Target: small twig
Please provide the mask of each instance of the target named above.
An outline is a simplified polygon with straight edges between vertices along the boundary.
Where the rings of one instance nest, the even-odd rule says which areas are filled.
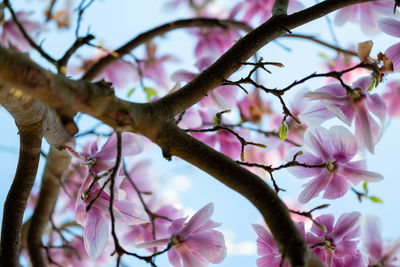
[[[79,31],[82,18],[85,11],[95,0],[89,0],[89,2],[85,5],[83,4],[87,1],[86,0],[82,0],[79,5],[78,8],[78,13],[77,24],[75,32],[75,35],[78,39],[79,35]]]
[[[57,65],[57,61],[48,54],[38,45],[35,42],[29,35],[24,28],[18,19],[9,1],[10,0],[4,0],[3,2],[5,5],[9,10],[15,23],[22,34],[26,40],[30,45],[32,47],[43,57],[53,65]]]
[[[55,5],[57,1],[58,0],[51,0],[51,1],[48,8],[47,7],[46,14],[46,22],[50,21],[52,19],[53,15],[53,10]]]

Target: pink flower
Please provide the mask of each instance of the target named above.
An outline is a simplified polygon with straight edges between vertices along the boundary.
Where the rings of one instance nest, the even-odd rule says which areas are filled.
[[[109,205],[110,197],[106,190],[102,190],[99,182],[93,182],[93,185],[91,186],[93,180],[91,176],[87,176],[80,189],[76,203],[75,210],[75,217],[78,223],[84,227],[84,242],[85,248],[89,256],[93,258],[96,258],[100,256],[107,244],[109,235]],[[117,195],[113,203],[113,213],[117,223],[122,223],[127,225],[131,225],[145,223],[149,221],[143,209],[132,203],[123,200],[119,200]],[[91,207],[87,211],[89,203],[93,203]],[[93,201],[99,194],[99,197],[93,202]]]
[[[169,85],[169,80],[167,75],[164,69],[164,63],[170,61],[176,61],[176,58],[170,55],[158,56],[156,55],[157,49],[157,44],[151,42],[146,45],[146,55],[144,59],[139,62],[139,68],[142,75],[147,78],[153,80],[160,89],[167,89]]]
[[[307,97],[313,100],[321,100],[315,104],[309,106],[299,117],[305,121],[307,125],[319,124],[335,116],[350,126],[355,118],[355,129],[357,138],[361,149],[365,146],[373,154],[375,143],[380,139],[382,132],[382,128],[386,119],[386,106],[382,98],[377,94],[371,94],[368,89],[370,88],[372,82],[370,77],[362,77],[352,84],[353,89],[348,91],[339,84],[332,84],[328,85],[306,94]],[[379,119],[380,126],[371,115],[371,113]]]
[[[202,99],[199,103],[202,107],[217,106],[223,110],[231,109],[236,103],[236,99],[237,87],[228,85],[229,86],[225,86],[219,87],[210,92],[208,96]],[[189,82],[199,74],[183,70],[179,70],[172,74],[171,79],[176,82],[182,82],[180,81]],[[196,66],[200,72],[202,71],[212,64],[213,60],[211,57],[205,57],[197,60]]]
[[[272,235],[265,227],[257,224],[253,224],[252,227],[256,232],[258,236],[257,241],[257,254],[261,256],[257,261],[257,267],[281,267],[282,255],[278,248]],[[304,237],[305,234],[304,224],[302,223],[297,223],[296,225]],[[289,267],[290,265],[285,262],[283,264],[284,267]]]
[[[240,3],[234,7],[231,13],[230,17],[235,17],[240,10],[244,10],[244,16],[242,19],[243,21],[250,22],[256,16],[260,16],[260,22],[264,22],[272,16],[272,10],[275,0],[247,0],[242,3]],[[292,13],[297,11],[303,8],[303,6],[299,1],[295,0],[291,0],[289,3],[288,14]]]
[[[311,233],[306,233],[306,240],[308,244],[310,244],[313,251],[327,267],[341,267],[345,266],[360,267],[366,267],[366,262],[362,255],[357,248],[359,240],[355,239],[360,236],[360,229],[359,224],[360,212],[343,213],[334,226],[334,216],[330,214],[326,215],[321,215],[314,220],[326,228],[326,232],[314,223],[311,228]]]
[[[229,49],[234,43],[234,41],[240,38],[239,32],[236,30],[212,29],[193,29],[189,31],[194,34],[198,38],[197,44],[195,48],[195,55],[197,59],[201,59],[207,57],[214,59],[218,58],[221,55]]]
[[[400,117],[400,81],[396,80],[398,81],[392,81],[387,84],[387,88],[388,88],[386,91],[382,96],[388,108],[388,115],[391,117]]]
[[[313,130],[308,130],[305,135],[305,143],[308,147],[310,152],[305,152],[297,157],[296,161],[309,165],[316,165],[325,164],[324,168],[315,168],[295,167],[288,169],[291,173],[299,178],[304,178],[313,177],[311,181],[304,185],[305,188],[299,196],[300,203],[305,203],[318,196],[321,191],[325,191],[323,198],[328,199],[335,199],[343,196],[350,188],[350,183],[357,184],[361,181],[374,182],[380,181],[384,178],[378,173],[367,171],[366,160],[351,161],[357,152],[357,144],[355,138],[346,128],[339,126],[334,126],[328,130],[324,128],[320,127]]]
[[[168,253],[168,257],[171,264],[175,267],[198,267],[207,266],[209,262],[214,264],[222,262],[226,255],[226,249],[223,234],[212,229],[220,225],[210,219],[214,209],[212,202],[195,213],[189,221],[185,224],[186,218],[174,220],[168,231],[173,235],[168,239],[162,239],[137,245],[138,248],[155,247],[164,244],[170,243],[172,246]]]
[[[386,18],[378,21],[378,25],[381,30],[387,34],[392,35],[390,36],[399,37],[400,39],[400,21],[388,18]],[[385,51],[385,55],[392,61],[394,70],[396,72],[400,70],[400,42],[391,46]]]
[[[375,266],[396,267],[400,265],[400,262],[398,258],[400,251],[400,238],[398,238],[394,241],[390,243],[384,244],[381,234],[381,224],[379,218],[375,216],[369,215],[364,218],[362,229],[362,241],[367,252],[369,256],[369,266]]]
[[[12,18],[3,23],[2,30],[0,38],[0,44],[6,47],[11,47],[15,49],[20,52],[25,52],[31,49],[31,47],[20,31],[17,26],[14,22]],[[16,12],[16,15],[19,21],[24,28],[28,35],[32,38],[38,35],[41,30],[42,32],[43,28],[41,23],[34,22],[29,19],[31,13],[25,12]]]
[[[378,28],[376,24],[376,20],[380,17],[393,14],[394,1],[390,0],[382,0],[380,1],[373,1],[366,3],[358,4],[350,6],[340,9],[335,18],[335,24],[339,26],[343,25],[348,21],[359,24],[364,34],[370,35],[378,33]]]
[[[117,155],[117,140],[116,135],[114,132],[108,139],[104,145],[99,150],[98,146],[98,142],[94,141],[87,144],[84,150],[81,154],[69,147],[67,147],[68,150],[72,155],[74,157],[81,160],[85,163],[90,163],[92,172],[96,175],[102,171],[107,171],[111,168],[114,167]],[[143,146],[141,138],[138,135],[126,132],[121,134],[121,157],[128,156],[138,154],[143,150]]]

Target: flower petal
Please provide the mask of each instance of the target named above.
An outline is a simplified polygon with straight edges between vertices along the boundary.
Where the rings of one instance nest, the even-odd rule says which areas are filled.
[[[380,259],[382,255],[383,246],[383,242],[381,234],[381,224],[379,218],[376,216],[371,215],[367,215],[363,218],[362,229],[362,241],[369,254],[375,259]]]
[[[185,239],[200,226],[209,220],[214,211],[214,207],[213,203],[209,203],[204,207],[194,214],[192,217],[179,234],[179,235],[183,240]]]
[[[356,212],[353,212],[349,213],[345,213],[340,216],[335,225],[334,230],[331,235],[334,239],[339,239],[341,238],[351,231],[357,227],[359,227],[359,222],[361,214],[362,213]]]
[[[346,194],[351,186],[349,182],[341,176],[335,175],[334,175],[331,181],[326,188],[323,197],[325,199],[334,199],[339,198]]]
[[[87,220],[84,229],[84,242],[85,248],[89,256],[93,258],[97,258],[100,256],[107,244],[109,232],[109,225],[108,220],[104,213],[100,212],[99,210],[94,207],[92,207],[87,215]]]
[[[400,70],[400,43],[398,43],[391,46],[385,51],[385,55],[391,60],[393,64],[393,68],[394,72],[396,72]]]
[[[330,174],[326,169],[322,170],[319,176],[315,178],[314,178],[308,183],[304,185],[305,189],[300,193],[299,198],[299,202],[303,204],[306,203],[313,198],[317,196],[321,191],[325,189],[325,188],[329,183],[331,180],[332,176],[331,172]]]
[[[392,35],[390,36],[400,37],[400,21],[395,20],[390,18],[383,18],[385,19],[380,19],[378,22],[378,26],[381,30],[387,34]]]

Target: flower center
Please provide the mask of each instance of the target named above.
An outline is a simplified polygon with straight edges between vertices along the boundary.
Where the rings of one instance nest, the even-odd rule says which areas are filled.
[[[326,166],[327,170],[331,173],[333,173],[335,170],[336,169],[335,160],[331,160],[333,161],[326,162]]]

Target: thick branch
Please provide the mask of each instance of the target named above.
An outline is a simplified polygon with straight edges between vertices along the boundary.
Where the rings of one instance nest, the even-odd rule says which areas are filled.
[[[285,250],[286,256],[290,259],[292,266],[306,266],[305,260],[312,254],[302,236],[290,218],[287,208],[271,188],[260,178],[242,167],[230,158],[218,152],[201,142],[187,134],[176,126],[173,122],[167,122],[162,125],[162,129],[157,136],[151,138],[162,148],[165,155],[170,156],[175,155],[198,167],[214,177],[224,184],[247,198],[262,214],[275,238],[280,249]],[[321,266],[318,260],[312,262],[317,265],[307,265],[308,266]],[[311,264],[311,262],[306,263]]]
[[[42,134],[42,125],[40,122],[32,125],[18,126],[20,141],[20,149],[18,165],[14,179],[5,201],[2,224],[0,251],[0,266],[19,266],[19,251],[23,216],[30,193],[35,179],[40,157]]]
[[[47,266],[47,258],[42,249],[42,235],[54,209],[60,189],[62,176],[68,165],[71,158],[65,150],[60,150],[52,146],[49,153],[47,156],[46,166],[44,171],[38,200],[33,214],[31,218],[28,234],[28,251],[30,256],[31,262],[34,267],[43,267]]]
[[[126,54],[130,53],[136,47],[149,41],[158,36],[164,35],[164,34],[173,30],[178,29],[196,27],[207,27],[212,28],[216,27],[223,28],[233,28],[240,29],[247,32],[251,31],[252,29],[249,25],[243,22],[239,22],[232,20],[224,20],[205,18],[194,18],[192,19],[187,19],[170,22],[143,33],[139,35],[125,44],[108,55],[105,56],[95,63],[85,74],[81,79],[87,80],[91,80],[93,79],[110,64],[111,64]]]

